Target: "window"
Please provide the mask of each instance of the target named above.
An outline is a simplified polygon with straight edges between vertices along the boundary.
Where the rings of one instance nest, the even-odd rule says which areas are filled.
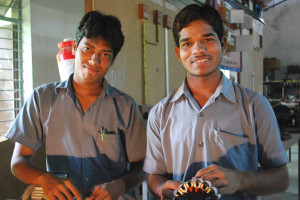
[[[21,0],[0,0],[0,137],[5,135],[6,131],[8,130],[23,104],[23,89],[22,66],[22,59],[21,36]]]

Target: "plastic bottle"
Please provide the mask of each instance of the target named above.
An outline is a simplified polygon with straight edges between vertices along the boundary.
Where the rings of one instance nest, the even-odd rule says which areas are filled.
[[[73,74],[75,62],[75,55],[73,55],[72,50],[72,46],[73,40],[69,38],[65,38],[63,42],[58,43],[58,47],[60,50],[58,54],[57,55],[57,59],[60,77],[61,81],[63,81],[67,79],[72,72]]]

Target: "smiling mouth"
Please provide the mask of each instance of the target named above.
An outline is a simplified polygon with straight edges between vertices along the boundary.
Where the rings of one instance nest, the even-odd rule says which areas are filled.
[[[91,71],[96,72],[98,72],[101,71],[97,68],[92,68],[85,65],[84,64],[84,68],[85,68]]]
[[[200,60],[195,60],[191,62],[193,63],[203,63],[208,61],[210,59],[198,59]]]

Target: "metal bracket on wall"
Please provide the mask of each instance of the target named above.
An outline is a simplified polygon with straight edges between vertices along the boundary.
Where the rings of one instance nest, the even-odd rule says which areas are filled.
[[[157,10],[153,11],[153,13],[148,7],[148,6],[144,4],[139,4],[139,18],[141,19],[142,23],[142,50],[143,74],[142,79],[143,87],[143,104],[147,104],[147,97],[146,78],[146,44],[157,45],[159,44],[159,24],[162,24],[162,20],[163,16],[161,12]],[[147,40],[146,37],[146,21],[149,17],[149,13],[151,13],[151,11],[153,14],[154,23],[156,24],[156,40],[155,42]]]

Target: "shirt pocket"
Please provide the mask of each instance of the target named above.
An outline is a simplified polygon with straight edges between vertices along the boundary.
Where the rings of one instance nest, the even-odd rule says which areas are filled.
[[[121,134],[113,131],[106,131],[104,135],[103,132],[98,132],[97,139],[97,145],[100,151],[100,153],[104,155],[109,159],[113,161],[121,161],[125,160],[126,155],[120,135]]]
[[[223,151],[227,151],[233,148],[238,148],[248,143],[249,136],[245,134],[241,133],[236,133],[230,132],[219,128],[215,129],[217,128],[213,129],[211,136],[211,138],[216,146],[223,150]]]

